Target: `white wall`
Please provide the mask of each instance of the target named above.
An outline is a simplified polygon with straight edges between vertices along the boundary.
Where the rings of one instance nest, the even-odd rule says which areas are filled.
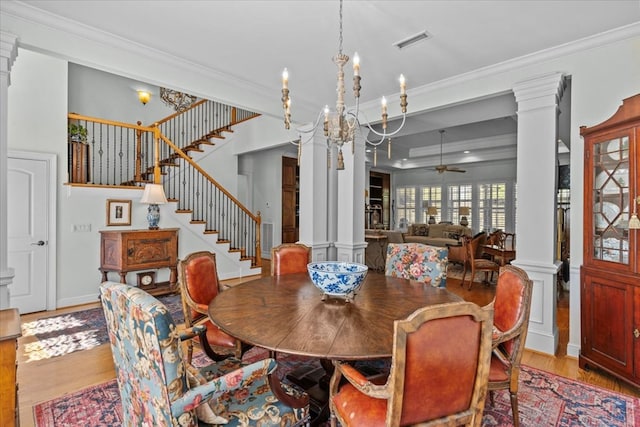
[[[130,123],[140,120],[149,124],[175,112],[163,104],[157,97],[145,106],[138,101],[136,92],[132,88],[135,83],[125,78],[70,64],[63,60],[20,48],[13,70],[9,89],[8,130],[8,150],[21,150],[56,154],[58,167],[57,233],[57,306],[61,307],[97,301],[101,273],[99,271],[99,229],[147,229],[146,214],[147,206],[138,203],[142,191],[133,189],[84,189],[63,185],[67,180],[67,110],[85,115]],[[230,133],[225,140],[216,141],[215,147],[202,157],[202,164],[219,182],[233,193],[236,189],[237,163],[233,154],[234,134]],[[171,215],[172,206],[162,206],[160,226],[164,228],[180,227],[179,257],[196,250],[209,250],[208,242],[203,242],[201,235],[181,226],[181,221]],[[106,227],[106,199],[132,199],[132,225],[128,227]],[[217,260],[221,279],[237,277],[241,274],[229,259],[218,255]],[[90,232],[73,232],[73,225],[90,225]],[[168,280],[168,270],[159,270],[158,281]],[[135,273],[129,273],[127,280],[130,284],[136,282]],[[111,272],[110,278],[117,281],[117,275]]]

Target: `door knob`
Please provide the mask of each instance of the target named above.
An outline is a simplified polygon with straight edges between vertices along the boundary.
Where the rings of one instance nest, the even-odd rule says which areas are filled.
[[[640,338],[640,332],[636,327],[633,332],[634,337],[637,339],[639,336]]]
[[[45,242],[41,240],[35,243],[31,243],[32,246],[44,246],[45,244]]]

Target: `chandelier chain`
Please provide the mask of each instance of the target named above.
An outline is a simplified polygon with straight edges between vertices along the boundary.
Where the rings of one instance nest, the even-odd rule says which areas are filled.
[[[340,0],[339,7],[339,54],[342,55],[343,51],[343,2],[344,1]]]

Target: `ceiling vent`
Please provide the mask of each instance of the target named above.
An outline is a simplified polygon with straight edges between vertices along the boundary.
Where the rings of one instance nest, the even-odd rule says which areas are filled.
[[[425,40],[432,37],[430,34],[425,31],[419,33],[397,42],[393,43],[398,49],[402,49],[421,41]]]

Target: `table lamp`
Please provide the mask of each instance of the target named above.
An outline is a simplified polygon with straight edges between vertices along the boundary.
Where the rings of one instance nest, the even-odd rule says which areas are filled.
[[[429,216],[428,223],[429,224],[435,224],[435,215],[437,215],[438,211],[436,207],[428,207],[427,212]]]
[[[459,208],[460,220],[460,225],[465,226],[465,228],[468,224],[468,219],[467,217],[470,213],[470,208],[466,206],[462,206]]]
[[[149,204],[147,218],[149,225],[149,229],[154,230],[159,228],[158,226],[160,215],[159,204],[165,204],[167,201],[162,184],[146,184],[143,195],[139,203]]]

